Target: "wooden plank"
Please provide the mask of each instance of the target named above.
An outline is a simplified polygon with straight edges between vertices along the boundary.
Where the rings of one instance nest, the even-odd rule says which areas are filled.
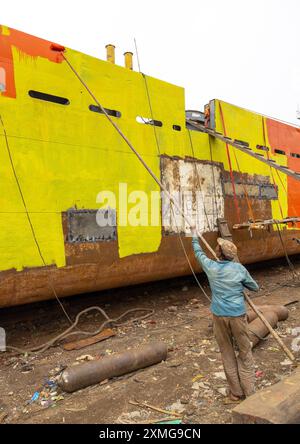
[[[75,350],[79,350],[93,344],[100,342],[116,335],[114,331],[110,329],[106,329],[101,332],[97,335],[76,341],[70,342],[63,345],[64,350],[69,351]]]
[[[233,409],[232,414],[233,423],[238,424],[300,424],[300,369],[297,369],[296,371],[278,383],[259,392],[248,398],[239,405]]]

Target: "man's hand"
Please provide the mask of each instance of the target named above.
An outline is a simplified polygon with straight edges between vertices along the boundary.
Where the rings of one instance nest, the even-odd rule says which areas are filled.
[[[190,226],[191,232],[193,236],[197,236],[197,232],[196,225],[194,224]]]

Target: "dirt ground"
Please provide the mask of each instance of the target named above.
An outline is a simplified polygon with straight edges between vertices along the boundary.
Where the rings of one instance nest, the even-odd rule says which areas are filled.
[[[167,281],[69,298],[64,300],[64,306],[72,319],[84,308],[94,305],[100,305],[112,319],[132,308],[140,307],[154,310],[154,314],[145,320],[114,328],[116,336],[83,349],[75,351],[65,351],[60,344],[38,355],[17,355],[12,352],[0,352],[0,422],[7,423],[125,423],[155,422],[169,415],[131,404],[131,401],[145,402],[165,410],[181,413],[182,423],[231,423],[231,410],[234,406],[226,404],[224,396],[226,385],[219,351],[213,336],[208,308],[209,304],[191,276]],[[53,383],[54,377],[62,368],[82,362],[86,359],[97,359],[157,340],[164,341],[168,346],[168,357],[166,362],[69,394],[61,392]],[[0,326],[6,329],[7,344],[25,348],[30,348],[45,342],[70,326],[55,300],[37,304],[0,310]],[[254,299],[264,296],[272,303],[272,297],[299,299],[300,279],[292,280],[285,260],[261,264],[249,269],[262,288]],[[274,384],[293,371],[293,367],[275,341],[269,337],[267,341],[262,341],[254,352],[257,375],[257,391]],[[289,347],[294,339],[292,330],[300,326],[300,303],[294,303],[288,306],[290,315],[288,320],[280,324],[277,331]],[[82,319],[79,326],[86,330],[95,330],[103,321],[101,313],[91,312]],[[300,274],[300,257],[292,258],[296,268]],[[200,280],[208,293],[209,288],[205,277],[200,274]]]

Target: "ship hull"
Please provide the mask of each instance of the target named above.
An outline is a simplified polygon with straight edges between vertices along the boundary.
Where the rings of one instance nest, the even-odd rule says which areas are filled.
[[[181,215],[172,214],[167,194],[161,194],[158,185],[93,101],[59,52],[52,50],[53,43],[4,26],[0,26],[0,224],[0,308],[67,296],[92,292],[192,274],[178,235],[179,232],[194,270],[201,272],[192,251],[189,225]],[[299,235],[299,225],[280,225],[281,239],[276,224],[265,230],[236,230],[233,226],[253,220],[279,220],[289,217],[300,217],[300,182],[279,172],[273,173],[269,166],[234,149],[206,134],[189,128],[186,124],[184,89],[114,64],[66,48],[65,55],[69,61],[167,190],[178,202],[183,212],[215,248],[218,235],[218,219],[226,220],[242,262],[247,264],[281,257],[300,253],[300,246],[295,240]],[[214,130],[237,140],[246,141],[253,150],[260,154],[259,146],[267,147],[269,157],[283,166],[300,172],[300,129],[215,99],[210,106],[210,119],[206,123]]]

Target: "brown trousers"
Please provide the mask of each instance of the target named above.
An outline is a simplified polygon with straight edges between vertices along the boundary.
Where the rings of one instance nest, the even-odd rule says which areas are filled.
[[[252,353],[252,348],[249,336],[247,320],[246,316],[242,316],[237,318],[231,317],[220,317],[213,315],[214,327],[214,333],[221,353],[224,369],[229,387],[232,394],[239,397],[250,396],[255,392],[255,382],[254,363]],[[234,340],[239,350],[237,356],[234,349]]]

